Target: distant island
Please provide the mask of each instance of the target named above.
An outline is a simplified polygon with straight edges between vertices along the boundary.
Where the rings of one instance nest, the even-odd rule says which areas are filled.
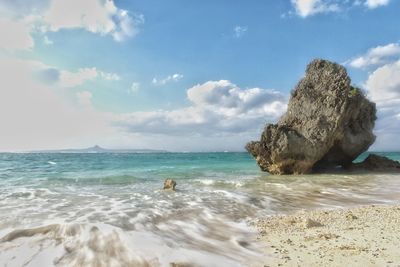
[[[170,151],[163,150],[141,149],[109,149],[103,148],[97,145],[95,145],[95,146],[87,148],[79,149],[72,149],[50,150],[40,150],[28,151],[28,153],[167,153]]]

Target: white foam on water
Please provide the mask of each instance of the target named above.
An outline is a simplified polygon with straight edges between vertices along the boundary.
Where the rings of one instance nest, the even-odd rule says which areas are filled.
[[[62,182],[49,180],[42,184],[34,182],[23,186],[20,180],[14,185],[0,187],[0,239],[17,229],[28,230],[19,232],[20,237],[0,244],[0,263],[6,262],[10,266],[49,266],[58,265],[63,266],[96,264],[99,259],[111,266],[140,266],[146,263],[152,266],[169,266],[170,262],[192,264],[196,266],[247,266],[254,261],[256,266],[262,266],[262,251],[256,241],[256,233],[244,221],[249,218],[253,219],[278,212],[289,212],[304,208],[329,208],[368,203],[400,200],[400,196],[395,188],[400,188],[400,179],[395,176],[330,176],[256,177],[252,179],[230,176],[223,177],[210,175],[194,179],[179,179],[177,192],[161,190],[162,180],[142,180],[134,184],[74,184],[72,179]],[[52,230],[44,233],[42,228],[34,230],[30,228],[45,227],[53,224],[59,224]],[[73,229],[73,225],[79,225],[76,235],[68,235],[66,229]]]
[[[197,179],[196,181],[202,184],[207,185],[211,185],[215,184],[216,181],[211,179]]]
[[[251,248],[246,248],[241,245],[240,240],[230,239],[211,242],[202,233],[205,229],[201,225],[184,223],[176,220],[174,227],[181,228],[183,233],[189,231],[194,238],[204,241],[204,248],[176,243],[171,238],[163,237],[158,234],[147,231],[127,231],[105,224],[50,224],[39,227],[22,229],[11,231],[5,235],[3,234],[11,229],[4,229],[0,231],[1,236],[0,243],[0,262],[5,263],[9,266],[87,266],[91,265],[98,266],[168,266],[172,263],[191,264],[195,266],[247,266],[252,262],[261,264],[260,254]],[[163,231],[177,231],[166,224],[159,229]],[[214,254],[213,247],[224,247]],[[238,228],[237,231],[244,230]]]

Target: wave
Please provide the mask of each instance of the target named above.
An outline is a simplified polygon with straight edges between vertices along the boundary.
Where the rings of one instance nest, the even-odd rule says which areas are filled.
[[[42,261],[46,256],[50,256],[50,252],[54,252],[54,248],[58,248],[57,253],[40,264],[42,266],[126,266],[159,266],[158,261],[146,260],[129,250],[129,246],[122,240],[118,232],[114,229],[108,229],[104,226],[102,230],[97,226],[91,226],[76,224],[51,224],[42,227],[14,230],[0,239],[0,248],[7,254],[13,254],[12,258],[22,260],[24,266],[36,266],[35,262]],[[29,247],[24,245],[28,237]],[[14,242],[11,246],[12,241],[20,241]],[[2,257],[0,261],[4,262]],[[27,251],[28,247],[31,251]]]
[[[112,176],[94,177],[87,176],[71,177],[56,177],[48,178],[47,181],[52,183],[57,182],[59,182],[65,184],[71,184],[92,185],[97,185],[95,184],[104,185],[118,185],[131,184],[136,182],[140,180],[147,180],[147,179],[134,176],[130,175],[110,175]]]
[[[39,227],[13,230],[0,239],[0,262],[6,262],[11,265],[24,266],[132,266],[200,266],[241,266],[246,266],[251,257],[257,256],[249,242],[242,240],[224,240],[218,241],[219,245],[226,243],[220,250],[220,254],[211,253],[211,243],[207,242],[207,236],[199,237],[206,249],[202,251],[189,247],[182,247],[178,244],[172,244],[169,238],[165,239],[153,233],[132,231],[128,232],[112,226],[104,224],[67,224],[55,223]],[[248,250],[248,258],[242,263],[236,257],[244,250]],[[178,230],[172,228],[170,230]]]

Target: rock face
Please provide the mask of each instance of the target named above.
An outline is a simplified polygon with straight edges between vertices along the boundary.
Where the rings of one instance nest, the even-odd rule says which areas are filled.
[[[277,124],[271,124],[267,125],[261,136],[261,140],[248,143],[245,148],[255,157],[258,164],[263,171],[267,171],[273,174],[288,174],[307,173],[317,169],[329,168],[340,165],[345,167],[350,165],[357,156],[368,149],[375,140],[375,136],[372,132],[376,118],[376,106],[366,98],[359,89],[351,86],[351,81],[344,67],[335,63],[318,59],[313,61],[308,65],[305,76],[292,92],[287,111]]]

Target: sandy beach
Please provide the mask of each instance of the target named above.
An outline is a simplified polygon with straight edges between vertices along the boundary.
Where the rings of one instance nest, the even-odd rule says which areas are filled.
[[[265,251],[271,254],[271,260],[265,263],[265,266],[400,266],[400,206],[372,205],[354,208],[330,210],[302,211],[289,215],[273,216],[257,221],[256,225],[260,233],[260,238],[265,244]]]

